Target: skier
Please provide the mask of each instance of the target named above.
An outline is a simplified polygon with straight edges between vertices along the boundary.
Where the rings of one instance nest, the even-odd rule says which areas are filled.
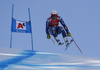
[[[58,45],[62,45],[63,43],[62,44],[58,37],[59,36],[57,35],[62,33],[62,35],[66,44],[66,48],[68,46],[69,42],[67,38],[67,36],[71,36],[71,35],[68,29],[63,20],[59,15],[58,17],[58,14],[56,10],[52,10],[51,12],[51,16],[47,19],[46,24],[46,29],[47,39],[50,39],[52,37],[49,35],[53,35],[54,39],[57,41]],[[61,23],[63,27],[59,26],[58,26],[60,21],[60,23]],[[65,29],[65,30],[64,31],[64,29]]]

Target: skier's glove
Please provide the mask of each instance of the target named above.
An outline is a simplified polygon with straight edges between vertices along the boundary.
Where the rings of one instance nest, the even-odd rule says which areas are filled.
[[[47,34],[47,38],[50,39],[51,38],[50,34]]]
[[[67,32],[67,36],[71,37],[69,36],[71,36],[70,32]]]

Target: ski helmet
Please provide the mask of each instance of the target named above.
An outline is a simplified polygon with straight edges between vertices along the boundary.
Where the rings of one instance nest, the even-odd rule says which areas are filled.
[[[51,12],[51,16],[56,15],[54,16],[58,16],[58,14],[56,10],[52,10]]]

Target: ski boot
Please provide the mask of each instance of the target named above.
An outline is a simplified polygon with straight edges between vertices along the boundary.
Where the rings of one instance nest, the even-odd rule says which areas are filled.
[[[58,45],[63,45],[65,43],[61,43],[58,37],[55,37],[56,42],[57,40]]]
[[[66,47],[68,47],[69,43],[68,39],[66,38],[68,37],[64,37],[64,40],[66,44]]]
[[[68,47],[69,43],[70,42],[66,42],[66,47]]]

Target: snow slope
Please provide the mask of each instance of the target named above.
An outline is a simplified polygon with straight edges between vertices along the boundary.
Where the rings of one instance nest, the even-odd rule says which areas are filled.
[[[12,49],[8,48],[0,48],[0,70],[100,70],[100,59],[95,58],[83,57],[78,56],[66,55],[52,53],[42,52],[27,50]]]

